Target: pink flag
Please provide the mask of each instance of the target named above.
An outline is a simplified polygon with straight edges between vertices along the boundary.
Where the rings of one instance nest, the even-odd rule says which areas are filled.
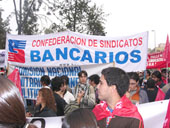
[[[169,37],[167,34],[167,38],[165,47],[164,51],[153,53],[148,54],[147,63],[147,67],[145,68],[149,69],[151,69],[155,68],[153,69],[160,68],[158,69],[163,68],[170,67],[170,46]]]
[[[14,70],[10,75],[9,73],[8,79],[9,79],[16,85],[19,90],[22,96],[21,85],[20,77],[19,70],[18,69],[14,69]]]
[[[145,68],[150,69],[156,69],[159,68],[157,69],[164,68],[166,67],[166,58],[164,56],[165,52],[161,51],[163,52],[152,53],[148,54],[147,63],[147,67]]]
[[[169,63],[170,61],[170,47],[169,36],[167,35],[166,45],[165,46],[164,52],[163,55],[165,59],[166,57],[166,63]]]
[[[165,94],[158,86],[158,90],[157,95],[155,99],[155,101],[157,101],[164,100],[165,96]]]
[[[167,112],[164,123],[163,128],[170,128],[170,99],[169,102]]]

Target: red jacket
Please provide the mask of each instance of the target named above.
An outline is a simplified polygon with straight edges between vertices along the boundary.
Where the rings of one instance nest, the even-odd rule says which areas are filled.
[[[143,122],[143,120],[139,112],[138,111],[137,107],[134,105],[132,103],[126,96],[123,96],[120,101],[116,104],[114,109],[112,113],[109,111],[107,107],[108,107],[107,103],[103,101],[100,102],[100,104],[96,105],[94,109],[93,108],[93,113],[95,114],[97,121],[103,120],[104,119],[110,116],[112,116],[113,121],[114,120],[116,116],[117,117],[121,117],[122,120],[122,117],[130,117],[131,119],[135,119],[135,120],[137,119],[139,123],[139,128],[143,128],[144,127]]]

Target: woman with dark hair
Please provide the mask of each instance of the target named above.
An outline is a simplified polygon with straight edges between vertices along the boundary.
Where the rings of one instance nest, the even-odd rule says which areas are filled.
[[[164,86],[165,86],[165,84],[162,80],[162,76],[160,72],[158,71],[154,71],[152,74],[152,78],[155,82],[156,84],[155,85],[161,88]]]
[[[67,104],[68,104],[73,101],[75,101],[75,99],[73,95],[68,89],[70,89],[72,88],[69,88],[68,83],[69,85],[69,80],[68,76],[64,75],[62,77],[61,75],[61,79],[63,82],[63,86],[61,88],[62,94],[63,92],[63,97]]]
[[[70,113],[66,116],[65,117],[62,124],[62,128],[97,128],[97,122],[95,117],[93,113],[88,109],[82,108],[78,108],[80,109],[77,109]]]
[[[0,127],[3,128],[25,128],[23,127],[30,128],[38,128],[35,125],[27,123],[25,112],[25,110],[22,96],[21,96],[19,91],[17,87],[9,80],[1,76],[0,77]]]
[[[41,88],[39,91],[37,98],[36,107],[34,117],[49,117],[56,116],[56,108],[55,101],[52,90],[49,88]]]

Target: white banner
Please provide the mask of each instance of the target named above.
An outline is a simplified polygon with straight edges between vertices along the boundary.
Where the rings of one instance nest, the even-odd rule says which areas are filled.
[[[50,67],[31,67],[15,66],[9,65],[9,73],[10,73],[16,68],[20,69],[19,70],[21,82],[21,87],[22,93],[24,98],[29,99],[36,99],[38,92],[42,87],[41,83],[40,82],[40,78],[44,75],[48,75],[51,79],[57,76],[67,75],[69,78],[69,84],[70,88],[74,88],[78,83],[78,73],[82,70],[83,70],[87,71],[88,75],[89,76],[93,74],[98,74],[99,76],[102,70],[103,69],[109,67],[113,67],[113,63],[108,63],[104,64],[98,64],[88,65],[72,66],[68,66]]]
[[[138,105],[138,109],[143,119],[144,123],[144,128],[162,128],[163,126],[163,125],[165,118],[167,110],[169,100],[163,100],[165,101],[160,101],[154,102]],[[62,124],[62,123],[61,119],[64,117],[47,117],[49,118],[44,118],[46,122],[46,124],[45,128],[61,128]],[[38,121],[33,124],[37,125],[39,127],[41,126],[39,121]],[[29,118],[28,117],[29,121],[32,121],[30,120],[35,118],[33,118]]]
[[[158,101],[142,104],[141,104],[137,106],[140,113],[144,121],[144,128],[163,128],[163,124],[165,120],[165,118],[167,111],[169,100],[161,100],[163,101]]]
[[[140,71],[146,69],[147,56],[148,40],[148,32],[144,32],[139,34],[131,35],[133,36],[117,37],[95,36],[87,35],[68,31],[66,32],[62,32],[54,34],[42,35],[13,35],[7,34],[6,46],[7,54],[6,58],[10,64],[22,66],[43,66],[41,67],[47,66],[51,67],[54,66],[58,66],[61,64],[87,65],[92,64],[110,63],[114,62],[116,67],[122,68],[126,71]]]
[[[6,66],[5,59],[5,50],[0,50],[0,67],[4,67],[3,68]]]

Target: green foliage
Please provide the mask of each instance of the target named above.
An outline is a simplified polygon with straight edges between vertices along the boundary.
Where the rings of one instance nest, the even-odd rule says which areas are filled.
[[[88,18],[87,16],[88,21],[87,25],[88,29],[87,34],[94,35],[100,35],[105,36],[106,33],[104,31],[105,27],[103,25],[105,20],[104,17],[106,16],[102,9],[103,8],[98,8],[96,5],[96,3],[94,6],[89,9],[88,14]]]
[[[28,13],[29,13],[27,18],[28,19],[23,19],[22,24],[23,22],[22,27],[22,33],[27,35],[31,35],[39,33],[38,32],[38,22],[37,24],[38,19],[37,15],[34,13],[33,8],[29,8],[31,4],[31,1],[27,0],[24,0],[23,12],[23,16],[21,16],[25,18],[27,14]],[[25,22],[23,21],[25,20]]]
[[[8,28],[9,24],[9,17],[7,17],[7,18],[4,22],[1,16],[2,12],[1,8],[0,10],[0,49],[4,49],[5,48],[6,38],[6,33],[9,33],[11,31],[9,27]]]
[[[47,17],[52,14],[55,16],[56,15],[55,12],[57,9],[59,5],[56,4],[58,0],[24,0],[23,8],[22,6],[21,8],[22,4],[20,0],[19,5],[19,9],[17,11],[17,7],[18,5],[16,5],[15,0],[12,2],[14,3],[15,13],[17,24],[18,26],[17,31],[18,29],[18,34],[26,34],[30,35],[40,33],[44,31],[42,30],[40,30],[40,25],[39,21],[41,21],[42,23],[43,20],[47,22],[50,21],[50,18]],[[44,14],[40,14],[38,13],[42,11],[45,12]],[[45,27],[47,27],[46,25]]]
[[[83,33],[94,35],[104,35],[106,34],[104,30],[105,29],[104,24],[106,15],[103,11],[102,8],[97,7],[95,3],[93,6],[90,6],[91,2],[91,0],[64,0],[61,2],[59,2],[59,21],[60,21],[59,25],[55,25],[55,27],[53,23],[50,27],[46,32],[50,32],[49,30],[51,30],[51,32],[67,30]],[[55,24],[57,24],[56,22]]]
[[[16,9],[15,0],[14,1],[15,12],[18,28],[18,34],[28,34],[30,35],[39,33],[44,31],[46,33],[53,33],[68,30],[76,32],[84,33],[94,35],[104,35],[107,33],[103,30],[105,29],[104,24],[106,20],[105,19],[106,15],[101,7],[97,7],[95,3],[92,6],[91,0],[39,0],[24,0],[24,5],[21,11],[21,4],[18,5],[20,5],[20,9],[18,10]],[[42,20],[44,20],[49,23],[50,20],[51,24],[49,28],[47,25],[44,28],[43,26],[43,30],[39,30],[41,22],[37,22]],[[44,13],[43,14],[37,13],[43,11]],[[53,18],[49,18],[52,16],[53,16]],[[56,19],[54,19],[55,16]]]
[[[50,27],[45,29],[44,33],[47,34],[58,32],[66,31],[66,29],[65,29],[59,25],[58,25],[55,23],[54,23],[50,25]]]

